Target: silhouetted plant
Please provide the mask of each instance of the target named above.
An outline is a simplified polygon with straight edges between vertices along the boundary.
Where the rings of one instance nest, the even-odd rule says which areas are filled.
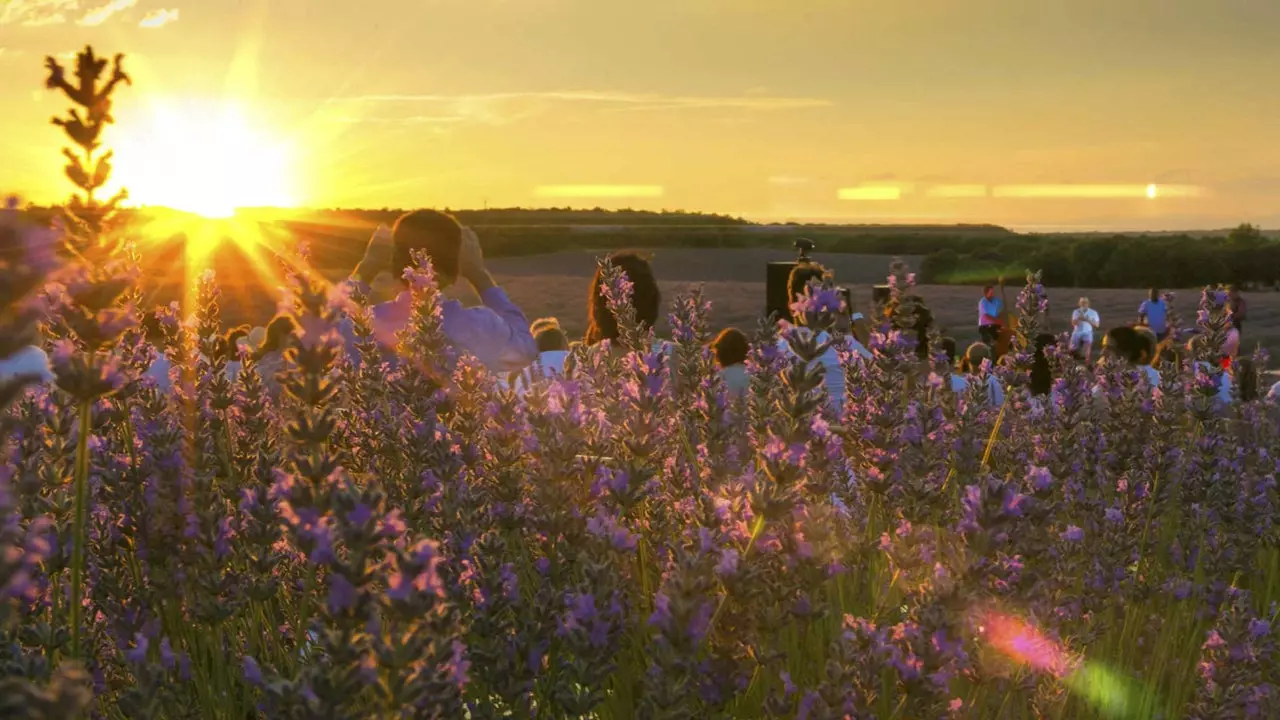
[[[79,107],[72,107],[65,117],[54,117],[52,123],[61,127],[78,149],[64,148],[63,155],[68,159],[64,173],[84,194],[72,196],[64,210],[71,225],[68,240],[76,254],[82,254],[91,249],[111,249],[106,245],[104,233],[118,206],[128,195],[123,189],[105,202],[100,202],[95,194],[110,180],[112,151],[96,155],[101,145],[100,137],[106,126],[114,122],[111,112],[113,94],[120,82],[131,85],[131,80],[122,67],[123,54],[117,54],[112,61],[97,56],[91,46],[87,46],[77,55],[75,73],[76,85],[69,81],[62,65],[52,56],[45,58],[49,75],[45,83],[47,88],[61,91]],[[112,70],[110,78],[103,85],[102,78],[109,64]]]

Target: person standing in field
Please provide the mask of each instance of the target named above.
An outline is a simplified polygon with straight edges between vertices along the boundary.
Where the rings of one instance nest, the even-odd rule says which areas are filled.
[[[1090,300],[1086,297],[1081,297],[1077,308],[1072,314],[1072,332],[1070,340],[1070,350],[1081,355],[1085,363],[1090,362],[1094,331],[1100,327],[1100,319],[1098,313],[1090,307]]]
[[[829,405],[838,414],[842,411],[846,393],[844,368],[841,364],[837,342],[826,330],[819,330],[815,339],[819,343],[829,343],[827,349],[814,361],[824,368],[824,386],[827,392]],[[792,304],[802,298],[812,282],[821,282],[830,275],[830,271],[818,263],[810,261],[798,263],[792,270],[788,282],[788,293]],[[843,340],[855,354],[851,356],[869,360],[873,355],[853,337],[846,335]],[[804,328],[803,332],[812,332],[805,324],[803,313],[794,313],[791,322],[798,327]],[[783,353],[792,354],[791,346],[785,337],[778,337],[778,347]],[[841,314],[848,313],[849,308],[844,308]]]
[[[1243,323],[1246,318],[1247,308],[1247,304],[1237,285],[1230,285],[1228,288],[1228,299],[1231,322],[1235,330],[1242,335],[1243,329]]]
[[[609,264],[620,270],[631,285],[630,303],[636,321],[643,332],[656,327],[661,309],[661,293],[651,264],[647,258],[634,251],[617,251],[608,257]],[[609,341],[610,352],[620,356],[628,350],[619,343],[621,335],[616,318],[603,293],[606,281],[602,268],[597,268],[590,284],[587,308],[588,321],[582,342],[583,347],[591,348],[605,341]],[[674,347],[667,341],[657,338],[651,350],[670,356]]]
[[[525,316],[493,279],[487,270],[478,238],[470,228],[464,228],[452,215],[434,210],[417,210],[402,215],[390,229],[380,224],[369,243],[365,254],[350,279],[367,290],[379,273],[386,270],[401,282],[402,290],[395,299],[372,307],[374,333],[380,345],[390,350],[396,347],[398,332],[407,326],[412,312],[411,297],[404,274],[411,265],[413,251],[423,251],[430,259],[439,288],[443,291],[460,279],[469,282],[484,305],[466,308],[456,300],[442,300],[440,309],[443,332],[457,350],[473,355],[492,372],[500,374],[521,370],[533,362],[538,353]],[[350,322],[345,322],[344,328],[349,354],[358,359]]]
[[[1162,342],[1167,338],[1169,331],[1167,324],[1168,309],[1167,304],[1158,289],[1152,288],[1149,292],[1149,297],[1140,306],[1138,311],[1141,324],[1146,325],[1155,335],[1158,342]]]
[[[749,377],[746,371],[745,363],[749,350],[749,344],[746,335],[736,328],[728,328],[721,331],[713,341],[712,346],[721,377],[731,398],[745,394],[749,385]]]
[[[995,347],[1000,335],[1003,324],[1001,317],[1004,310],[1003,301],[997,297],[994,286],[987,285],[983,291],[983,296],[979,303],[979,315],[978,328],[982,343],[990,347]]]

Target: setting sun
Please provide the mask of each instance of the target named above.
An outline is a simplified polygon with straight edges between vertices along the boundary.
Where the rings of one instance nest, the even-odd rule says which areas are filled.
[[[242,107],[234,103],[156,102],[144,117],[123,127],[113,143],[117,160],[114,179],[129,191],[129,205],[163,206],[214,218],[229,217],[240,207],[295,207],[299,202],[292,148],[285,140],[266,131],[261,124],[253,123]]]

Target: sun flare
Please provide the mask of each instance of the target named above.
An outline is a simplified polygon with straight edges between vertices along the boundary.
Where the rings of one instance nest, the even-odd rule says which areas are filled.
[[[295,208],[300,201],[292,146],[286,141],[253,121],[238,103],[202,103],[156,101],[147,118],[125,125],[126,129],[114,143],[117,160],[113,179],[129,191],[129,204],[166,207],[212,218],[227,218],[243,207]]]

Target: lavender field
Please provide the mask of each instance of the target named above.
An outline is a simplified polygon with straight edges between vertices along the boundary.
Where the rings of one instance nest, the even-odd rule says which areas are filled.
[[[921,353],[915,324],[931,298],[899,265],[887,274],[894,292],[863,357],[840,337],[838,366],[819,363],[843,306],[830,280],[812,285],[793,308],[803,325],[762,325],[752,333],[746,393],[730,395],[709,348],[715,308],[696,285],[672,296],[663,328],[670,354],[635,317],[630,279],[604,264],[602,293],[620,336],[577,354],[568,376],[539,380],[519,395],[452,347],[443,330],[440,289],[422,254],[406,273],[413,314],[390,355],[375,340],[368,298],[326,280],[305,254],[291,258],[273,302],[298,328],[273,357],[225,341],[224,295],[214,272],[187,281],[188,303],[160,307],[156,325],[144,324],[147,248],[111,231],[112,204],[93,197],[101,177],[69,150],[69,176],[82,190],[59,227],[35,226],[9,201],[0,217],[0,360],[45,351],[50,374],[13,372],[0,379],[0,717],[40,719],[465,718],[1143,719],[1280,718],[1280,467],[1280,407],[1259,388],[1266,351],[1219,364],[1230,323],[1225,290],[1207,286],[1170,324],[1194,338],[1186,353],[1164,354],[1155,377],[1113,351],[1095,366],[1074,361],[1061,341],[1044,349],[1052,387],[1032,393],[1036,336],[1049,328],[1048,292],[1032,272],[1015,294],[1018,332],[1004,360],[979,364],[959,392],[935,329]],[[76,94],[96,129],[66,128],[88,164],[110,103]],[[841,397],[828,397],[826,372],[843,374]]]
[[[1096,372],[1060,357],[1053,403],[1027,395],[1028,352],[993,370],[1011,389],[1002,407],[943,388],[944,364],[921,368],[895,314],[873,336],[874,362],[846,364],[847,401],[840,416],[823,409],[821,366],[804,363],[821,349],[797,333],[786,334],[798,360],[778,352],[763,330],[750,359],[751,389],[742,402],[729,401],[706,350],[708,305],[696,292],[674,299],[669,320],[676,349],[670,361],[644,350],[589,356],[572,379],[546,382],[519,400],[466,358],[454,362],[441,333],[430,267],[413,274],[414,316],[398,368],[381,367],[366,328],[358,367],[341,352],[336,327],[344,315],[367,328],[359,303],[299,271],[285,300],[302,331],[286,354],[277,397],[249,359],[233,384],[214,340],[220,325],[216,279],[201,281],[195,317],[168,316],[164,340],[153,346],[136,329],[128,260],[89,268],[35,256],[4,271],[12,324],[3,337],[20,338],[37,317],[49,339],[56,383],[4,389],[3,604],[5,715],[133,717],[1054,717],[1271,717],[1276,705],[1276,602],[1280,597],[1275,478],[1280,416],[1270,403],[1215,407],[1216,371],[1167,366],[1157,392],[1136,371],[1112,362]],[[1206,290],[1199,322],[1205,337],[1221,339],[1226,323],[1221,296]],[[158,352],[172,360],[176,392],[166,395],[141,374]],[[1044,292],[1031,282],[1019,300],[1024,332],[1035,331]],[[41,230],[11,225],[4,229],[38,249]],[[626,347],[649,348],[644,332],[624,322]],[[921,300],[902,280],[895,303],[902,311]],[[832,320],[815,298],[813,324]]]

